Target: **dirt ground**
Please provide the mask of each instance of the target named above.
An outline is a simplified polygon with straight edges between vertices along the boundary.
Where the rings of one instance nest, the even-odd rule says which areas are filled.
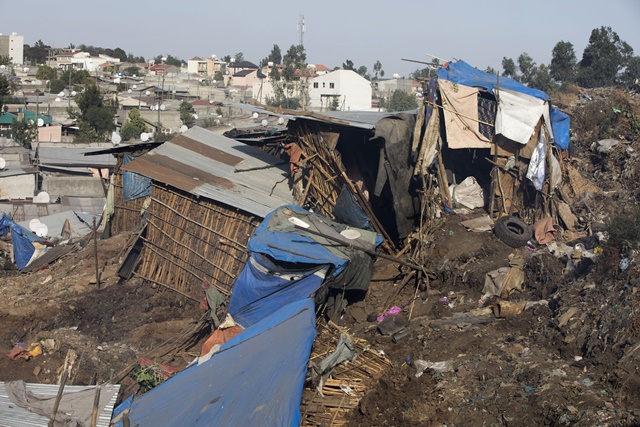
[[[497,318],[480,300],[487,272],[509,266],[508,257],[513,251],[490,232],[469,232],[459,223],[470,215],[446,214],[428,243],[430,256],[425,268],[431,273],[429,287],[421,291],[412,280],[400,285],[408,270],[382,258],[376,261],[374,278],[364,300],[348,306],[339,323],[386,354],[393,367],[368,391],[350,417],[349,426],[518,426],[565,425],[640,426],[640,334],[637,250],[628,257],[629,267],[621,270],[619,249],[603,244],[603,252],[593,259],[551,255],[549,248],[525,249],[524,289],[509,296],[511,302],[544,302],[511,317]],[[180,345],[187,331],[197,329],[204,310],[197,304],[174,293],[145,284],[136,278],[123,282],[115,275],[132,236],[125,233],[99,242],[100,287],[96,284],[93,242],[78,242],[76,250],[44,269],[26,275],[6,270],[0,278],[0,344],[6,355],[17,343],[31,344],[52,338],[56,345],[33,359],[16,361],[0,356],[0,380],[54,383],[64,361],[76,353],[70,383],[81,384],[110,380],[123,383],[123,396],[137,390],[135,382],[126,375],[139,356],[147,356],[182,370],[200,348],[195,342],[207,333],[206,327],[190,345]],[[575,155],[568,161],[586,188],[573,206],[583,226],[581,232],[557,237],[561,241],[592,234],[607,223],[616,208],[636,205],[639,193],[638,138],[622,121],[610,125],[609,135],[583,124],[574,133]],[[369,317],[380,314],[393,305],[401,306],[409,333],[396,341],[381,334]],[[562,105],[573,113],[576,125],[592,122],[590,105],[576,94],[568,94]],[[596,140],[618,134],[623,142],[607,154],[597,151]],[[592,92],[594,102],[618,102],[614,92]],[[625,94],[622,98],[637,111],[638,96]],[[420,362],[445,362],[427,369],[418,377]],[[169,354],[163,349],[181,347],[180,354]],[[478,209],[469,216],[483,214]]]

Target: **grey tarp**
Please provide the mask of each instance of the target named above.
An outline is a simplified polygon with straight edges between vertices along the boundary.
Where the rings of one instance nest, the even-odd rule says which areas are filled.
[[[414,218],[418,211],[417,199],[410,194],[411,182],[414,169],[411,160],[411,140],[415,125],[415,115],[403,113],[381,119],[376,125],[374,139],[380,138],[384,139],[384,160],[381,156],[376,183],[376,193],[388,179],[393,199],[393,206],[398,234],[400,238],[406,237],[414,228]]]
[[[64,393],[60,401],[54,425],[56,427],[81,427],[90,425],[95,395],[95,387],[90,389],[68,393]],[[40,415],[48,417],[52,414],[56,396],[47,396],[33,393],[27,389],[26,384],[21,380],[6,383],[5,386],[9,399],[18,406]],[[109,403],[113,396],[111,389],[120,386],[112,385],[104,385],[109,392],[102,390],[98,407],[98,413],[102,412],[103,408]]]

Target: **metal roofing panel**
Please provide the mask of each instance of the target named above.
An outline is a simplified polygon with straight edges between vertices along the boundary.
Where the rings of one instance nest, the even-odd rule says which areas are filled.
[[[279,206],[293,202],[293,196],[288,181],[288,169],[281,160],[258,149],[198,127],[193,127],[175,140],[170,141],[124,166],[123,169],[138,173],[160,182],[168,184],[193,194],[233,206],[262,217]]]
[[[48,237],[61,237],[61,231],[67,219],[68,219],[76,234],[77,234],[82,238],[91,232],[90,227],[80,220],[76,214],[72,211],[67,211],[39,217],[40,222],[48,226]],[[22,221],[17,223],[28,230],[29,228],[29,221]]]
[[[85,153],[112,147],[112,144],[100,144],[96,143],[92,144],[87,143],[83,144],[47,143],[41,143],[34,146],[31,153],[32,158],[36,158],[36,150],[37,148],[39,164],[66,166],[108,167],[115,167],[116,159],[110,154],[106,154],[86,157]]]
[[[13,403],[10,399],[6,389],[5,382],[0,382],[0,419],[2,427],[48,427],[49,417],[42,416],[20,407]],[[109,399],[108,403],[98,416],[97,426],[102,427],[108,427],[110,423],[116,401],[120,388],[119,384],[115,385],[107,384],[101,389],[101,396],[109,395]],[[48,396],[56,396],[59,388],[58,384],[44,384],[26,383],[27,390],[36,394]],[[90,389],[95,389],[95,386],[77,386],[67,385],[64,389],[64,394]]]
[[[102,213],[106,202],[106,198],[102,197],[85,197],[65,196],[61,196],[60,201],[61,205],[65,207],[65,210],[70,210],[78,212],[97,213]]]

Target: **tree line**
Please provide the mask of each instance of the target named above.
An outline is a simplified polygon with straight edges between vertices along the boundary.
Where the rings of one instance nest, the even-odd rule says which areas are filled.
[[[552,51],[552,58],[550,64],[537,64],[529,54],[524,52],[515,59],[506,57],[502,59],[502,75],[514,79],[531,87],[547,92],[566,89],[571,85],[577,85],[584,88],[592,88],[619,85],[627,87],[633,86],[640,77],[640,57],[634,55],[634,49],[607,25],[592,30],[588,42],[579,61],[573,43],[564,40],[557,42]],[[417,69],[412,75],[413,78],[425,78],[429,76],[429,68]],[[488,67],[484,70],[489,73],[498,74],[493,67]]]

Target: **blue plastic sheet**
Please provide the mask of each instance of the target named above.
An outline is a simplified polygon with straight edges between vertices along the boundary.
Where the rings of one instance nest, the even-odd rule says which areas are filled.
[[[303,270],[286,269],[273,263],[266,257],[257,253],[253,253],[234,284],[228,310],[236,322],[245,327],[253,325],[285,305],[308,298],[322,285],[328,266],[317,266]]]
[[[507,89],[523,93],[544,100],[549,100],[549,96],[544,92],[536,89],[530,88],[515,80],[507,77],[497,76],[474,68],[466,62],[460,61],[447,63],[447,66],[442,68],[437,71],[438,78],[451,81],[462,85],[474,87],[483,88],[492,93],[494,88],[497,84],[501,88]]]
[[[131,200],[143,197],[148,197],[151,193],[151,179],[142,175],[129,171],[125,171],[123,175],[123,183],[125,200]],[[125,153],[123,161],[125,165],[143,154],[137,154]]]
[[[305,300],[288,305],[242,332],[223,345],[207,362],[186,369],[159,386],[131,402],[125,402],[115,410],[121,412],[128,407],[131,411],[128,416],[131,426],[146,427],[171,426],[299,426],[301,420],[300,405],[310,352],[315,335],[315,317],[313,300]],[[115,426],[122,427],[122,421]]]
[[[570,117],[566,114],[554,107],[551,107],[550,116],[554,140],[554,145],[563,151],[568,149],[570,140]]]
[[[42,240],[34,234],[20,226],[10,219],[7,215],[3,213],[0,219],[0,236],[5,236],[10,230],[11,232],[15,261],[18,269],[21,270],[26,267],[34,253],[35,249],[33,242]]]

